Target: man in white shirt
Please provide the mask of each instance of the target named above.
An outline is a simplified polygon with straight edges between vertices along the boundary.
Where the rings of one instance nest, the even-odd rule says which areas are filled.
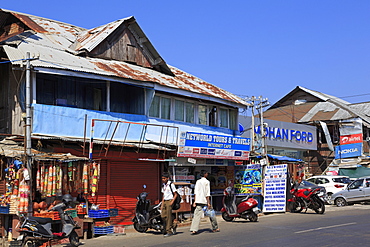
[[[172,213],[172,206],[177,196],[176,189],[175,185],[170,181],[169,180],[169,174],[165,172],[162,176],[162,181],[163,185],[162,190],[163,195],[162,199],[161,210],[161,216],[163,220],[165,229],[166,229],[166,234],[165,232],[164,237],[168,237],[171,236],[176,233],[177,224],[173,222]]]
[[[194,200],[193,207],[195,207],[194,215],[190,229],[191,234],[193,235],[198,233],[198,232],[200,221],[202,214],[203,206],[207,206],[210,210],[212,207],[210,203],[210,183],[208,179],[207,180],[208,172],[204,170],[202,170],[200,176],[201,174],[201,179],[197,180],[194,191]],[[218,224],[215,215],[214,217],[210,217],[213,232],[219,232]]]

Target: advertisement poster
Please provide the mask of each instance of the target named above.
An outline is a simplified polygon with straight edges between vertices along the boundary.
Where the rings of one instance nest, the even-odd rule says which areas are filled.
[[[224,189],[228,186],[228,183],[234,179],[234,166],[222,166],[218,167],[213,167],[211,168],[211,172],[208,177],[209,181],[210,179],[210,184],[212,192],[217,193],[223,193]]]
[[[341,159],[355,157],[362,156],[363,151],[362,148],[362,143],[355,143],[351,144],[341,145],[335,147],[335,159]]]
[[[339,130],[340,134],[340,145],[335,147],[335,159],[343,159],[362,156],[363,154],[363,149],[362,120],[359,118],[344,120],[340,121],[340,126]]]
[[[268,166],[266,167],[265,178],[264,202],[263,208],[263,212],[285,212],[286,200],[286,192],[287,170],[287,164],[279,164],[281,165]]]
[[[201,133],[187,132],[182,132],[180,135],[180,139],[178,152],[177,156],[180,157],[203,158],[214,159],[223,159],[244,160],[249,160],[250,142],[250,138],[246,138],[231,136],[218,135]]]
[[[259,164],[250,164],[252,165],[239,166],[235,166],[235,179],[234,183],[235,193],[237,195],[259,195],[261,194],[262,186],[262,182],[261,165]]]

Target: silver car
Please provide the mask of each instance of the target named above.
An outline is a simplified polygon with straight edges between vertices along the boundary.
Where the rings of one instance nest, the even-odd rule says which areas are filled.
[[[339,207],[345,206],[349,204],[352,204],[361,202],[370,201],[370,177],[364,177],[356,180],[352,182],[344,189],[338,192],[333,194],[331,199],[333,203]]]

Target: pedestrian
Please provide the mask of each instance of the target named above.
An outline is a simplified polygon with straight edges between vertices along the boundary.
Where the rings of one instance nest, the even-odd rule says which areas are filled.
[[[195,207],[194,215],[190,229],[191,234],[194,235],[198,233],[199,226],[202,214],[203,206],[207,206],[210,210],[212,207],[210,203],[210,183],[208,179],[207,180],[208,175],[208,171],[202,170],[200,174],[201,178],[197,180],[194,191],[194,200],[193,207]],[[215,232],[219,232],[220,230],[218,227],[218,222],[217,224],[216,216],[213,216],[209,218],[212,226],[212,231]]]
[[[174,192],[176,192],[177,191],[175,186],[169,179],[169,174],[165,172],[162,176],[162,181],[163,185],[162,190],[163,195],[162,197],[161,212],[161,216],[163,220],[164,224],[164,227],[166,231],[163,237],[167,237],[171,236],[176,233],[177,224],[173,221],[172,212],[172,206],[178,194]]]

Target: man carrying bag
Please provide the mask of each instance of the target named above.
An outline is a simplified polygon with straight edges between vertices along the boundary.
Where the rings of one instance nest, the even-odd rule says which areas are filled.
[[[171,236],[176,233],[177,224],[173,222],[172,213],[172,208],[175,201],[178,195],[175,185],[170,181],[169,180],[169,174],[165,172],[162,176],[162,184],[163,182],[162,192],[163,194],[161,208],[161,216],[163,220],[165,226],[166,232],[163,237],[167,237]]]

